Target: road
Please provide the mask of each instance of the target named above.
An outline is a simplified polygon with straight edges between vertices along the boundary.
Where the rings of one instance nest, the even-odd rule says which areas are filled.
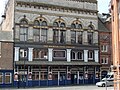
[[[18,88],[20,89],[15,88],[11,89],[13,88],[9,89],[0,89],[1,90],[114,90],[113,87],[106,87],[108,88],[104,87],[100,87],[89,85],[88,86],[86,85],[84,86],[72,86],[58,87],[54,87],[40,88]]]

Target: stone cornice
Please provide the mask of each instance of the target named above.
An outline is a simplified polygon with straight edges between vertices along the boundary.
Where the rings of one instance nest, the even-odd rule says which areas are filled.
[[[74,17],[79,18],[88,19],[97,20],[98,19],[96,14],[96,17],[93,17],[87,16],[88,17],[84,16],[80,16],[79,14],[77,15],[68,15],[70,14],[67,15],[63,13],[64,14],[60,13],[62,14],[58,13],[60,14],[50,12],[46,12],[42,11],[43,12],[38,11],[40,12],[35,11],[23,10],[16,9],[15,11],[18,12],[27,13],[36,14],[41,15],[39,14],[46,15],[59,16],[57,17],[61,16]]]
[[[90,11],[95,12],[99,12],[96,10],[92,10],[89,8],[85,8],[84,4],[82,7],[83,8],[72,6],[68,5],[64,6],[66,5],[60,5],[47,3],[39,2],[32,2],[22,1],[18,1],[17,0],[16,5],[20,4],[21,6],[24,5],[28,7],[32,7],[32,6],[36,7],[34,6],[38,7],[36,6],[41,7],[41,6],[44,7],[53,8],[58,9],[56,8],[60,9],[58,8],[67,9],[73,9],[83,11],[87,11],[92,12]],[[80,7],[80,5],[76,3],[77,6],[79,5]],[[84,2],[85,2],[85,1],[84,0]],[[71,1],[71,3],[72,3],[72,2]],[[96,3],[96,5],[97,5],[97,4]]]
[[[40,9],[47,10],[56,11],[65,12],[72,13],[76,13],[80,14],[85,13],[90,15],[94,15],[98,13],[98,12],[99,11],[95,10],[81,9],[83,8],[80,9],[71,7],[67,7],[52,5],[48,4],[36,3],[22,2],[17,2],[17,6],[23,7],[24,5],[25,8],[29,8]]]
[[[97,3],[97,0],[65,0],[68,1],[72,1],[83,2],[88,2],[93,3]]]

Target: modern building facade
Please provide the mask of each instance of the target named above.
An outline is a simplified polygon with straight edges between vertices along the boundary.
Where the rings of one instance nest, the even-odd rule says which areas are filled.
[[[9,0],[8,4],[5,11],[10,13],[5,13],[5,19],[6,27],[8,24],[8,28],[5,28],[12,32],[14,44],[13,45],[14,52],[13,53],[14,58],[13,61],[13,69],[14,73],[13,82],[14,86],[24,87],[43,86],[61,86],[59,85],[93,84],[99,81],[100,70],[99,55],[98,34],[98,30],[97,1],[95,0],[59,0],[14,0]]]

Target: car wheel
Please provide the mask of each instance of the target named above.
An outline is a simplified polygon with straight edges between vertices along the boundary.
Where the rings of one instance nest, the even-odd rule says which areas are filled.
[[[105,87],[105,84],[102,84],[102,87]]]

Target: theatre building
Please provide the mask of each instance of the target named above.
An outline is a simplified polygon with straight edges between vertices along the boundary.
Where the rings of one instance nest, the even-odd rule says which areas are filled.
[[[13,31],[14,49],[14,82],[14,86],[24,87],[43,86],[52,86],[69,85],[73,85],[80,84],[78,85],[87,84],[93,84],[99,81],[100,68],[99,59],[98,31],[97,2],[96,0],[39,0],[16,0],[12,2],[14,0],[9,0],[7,9],[10,9],[11,3],[14,7],[15,8],[11,8],[13,12],[13,20],[12,22],[14,27],[11,30]]]

